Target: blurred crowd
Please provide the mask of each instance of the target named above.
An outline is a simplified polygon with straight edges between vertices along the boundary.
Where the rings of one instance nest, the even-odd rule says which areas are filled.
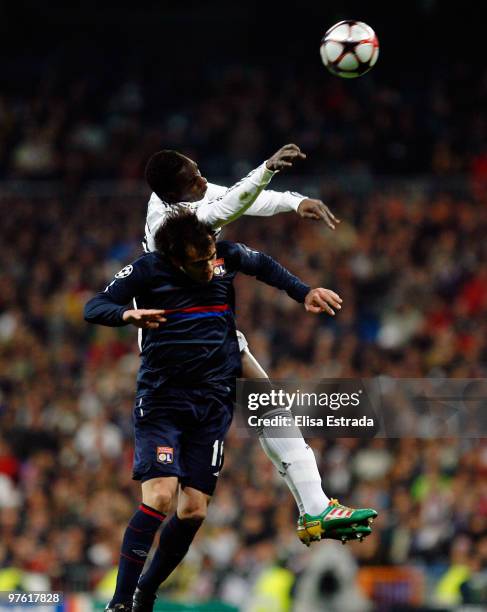
[[[138,358],[135,328],[90,327],[82,318],[83,305],[93,292],[103,288],[114,272],[140,254],[146,195],[125,189],[112,196],[92,191],[43,197],[10,194],[2,196],[0,308],[0,588],[8,588],[26,574],[37,584],[70,591],[96,590],[105,597],[112,588],[123,529],[139,499],[139,485],[131,481],[132,442],[131,415]],[[322,196],[343,221],[334,233],[318,222],[299,220],[293,212],[267,219],[242,218],[225,230],[225,236],[269,253],[311,285],[333,288],[343,297],[343,309],[336,318],[312,316],[282,293],[244,276],[237,280],[237,319],[255,355],[275,378],[368,377],[376,376],[481,378],[487,375],[487,276],[485,199],[468,182],[456,194],[435,189],[403,189],[386,185],[357,195],[340,191],[332,180],[321,183]],[[401,439],[310,441],[317,455],[326,493],[350,505],[378,508],[380,515],[371,538],[351,546],[359,565],[415,565],[423,568],[436,598],[467,601],[487,563],[487,441],[479,439],[417,440]],[[165,587],[168,592],[202,599],[216,597],[237,605],[265,567],[277,560],[296,574],[305,567],[310,554],[295,537],[296,508],[293,498],[255,440],[242,437],[234,428],[226,443],[225,465],[208,518],[183,567]]]
[[[146,67],[121,64],[118,56],[96,62],[94,51],[82,60],[78,57],[42,63],[23,78],[35,81],[28,93],[23,88],[5,88],[0,94],[0,179],[42,178],[63,179],[74,188],[89,179],[117,178],[127,180],[139,178],[146,159],[163,144],[169,148],[180,148],[197,159],[210,176],[241,176],[287,142],[297,142],[309,156],[298,172],[321,174],[346,173],[366,177],[373,173],[385,174],[432,173],[442,177],[465,173],[485,178],[487,174],[487,120],[480,110],[487,105],[487,72],[471,64],[458,61],[434,72],[430,79],[410,78],[407,85],[376,83],[373,71],[367,78],[351,83],[327,75],[323,66],[313,63],[296,67],[289,63],[269,69],[242,66],[224,68],[219,62],[215,70],[174,70],[174,77]],[[88,73],[80,69],[80,61],[98,66]]]

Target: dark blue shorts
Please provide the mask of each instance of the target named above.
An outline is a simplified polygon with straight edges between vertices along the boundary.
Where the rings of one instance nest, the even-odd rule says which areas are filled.
[[[150,479],[167,476],[177,476],[182,486],[190,486],[209,495],[213,494],[219,473],[223,464],[223,441],[233,419],[233,395],[228,386],[220,390],[168,389],[163,397],[140,397],[136,399],[134,410],[135,448],[133,479],[144,482]]]

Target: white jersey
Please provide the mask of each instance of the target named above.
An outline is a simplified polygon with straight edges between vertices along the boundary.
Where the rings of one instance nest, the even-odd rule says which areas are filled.
[[[223,226],[243,215],[262,216],[270,216],[283,212],[296,211],[300,203],[306,196],[292,192],[277,192],[265,189],[276,172],[268,170],[264,163],[230,188],[208,183],[205,196],[197,202],[182,202],[175,204],[162,201],[154,192],[151,196],[148,205],[145,229],[144,250],[149,251],[155,250],[154,236],[158,228],[164,220],[165,216],[177,206],[182,206],[196,212],[199,219],[210,224],[217,231]]]

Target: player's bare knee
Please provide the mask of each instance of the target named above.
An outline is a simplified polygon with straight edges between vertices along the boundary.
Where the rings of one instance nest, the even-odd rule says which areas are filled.
[[[168,479],[163,478],[159,479],[155,479],[145,482],[142,487],[143,495],[143,502],[147,505],[162,513],[166,514],[170,512],[174,505],[177,488],[177,485]]]
[[[170,511],[173,504],[173,497],[170,492],[166,491],[157,491],[152,493],[150,506],[161,512],[166,514]]]
[[[207,513],[207,508],[206,504],[202,505],[191,505],[183,507],[180,509],[178,509],[178,516],[181,520],[188,521],[193,523],[200,524],[206,519]]]
[[[178,510],[177,511],[178,517],[182,520],[186,520],[201,524],[205,520],[207,513],[207,508],[210,500],[210,496],[198,490],[191,487],[184,487],[179,498]]]

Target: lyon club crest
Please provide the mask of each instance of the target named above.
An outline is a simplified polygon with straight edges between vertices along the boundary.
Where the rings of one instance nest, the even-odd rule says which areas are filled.
[[[226,274],[226,272],[225,263],[223,258],[219,258],[221,259],[216,259],[213,263],[213,267],[214,275],[218,277],[220,277]]]
[[[157,460],[159,463],[166,464],[173,463],[174,457],[174,451],[172,447],[157,446]]]

